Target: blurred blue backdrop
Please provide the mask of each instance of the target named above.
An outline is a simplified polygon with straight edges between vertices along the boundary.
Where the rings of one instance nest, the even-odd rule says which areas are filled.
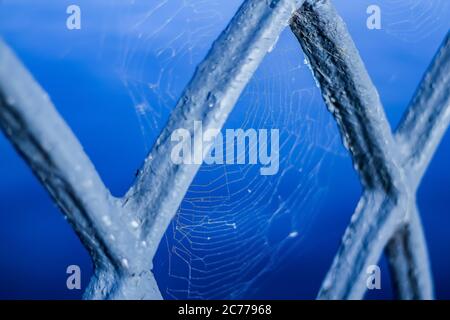
[[[258,165],[203,166],[162,242],[154,261],[154,273],[165,298],[223,298],[312,299],[316,295],[361,193],[361,188],[350,159],[342,146],[334,121],[326,110],[299,46],[288,29],[268,55],[243,94],[224,128],[280,128],[280,172],[274,176],[260,176]],[[38,81],[48,92],[59,111],[76,134],[113,194],[119,196],[125,193],[195,68],[240,5],[241,0],[95,0],[40,0],[2,0],[0,4],[0,35],[16,52]],[[66,266],[76,264],[82,268],[82,289],[88,284],[92,271],[90,258],[57,208],[4,136],[0,134],[0,299],[79,299],[83,291],[66,289]],[[335,4],[346,22],[380,94],[391,125],[396,126],[422,76],[450,26],[450,2],[446,0],[334,0]],[[450,299],[450,186],[450,135],[447,133],[419,189],[418,201],[429,247],[438,298]],[[383,258],[380,264],[382,272],[382,290],[368,292],[367,298],[392,298],[392,293],[387,266]],[[382,30],[369,30],[366,26],[366,7],[375,3],[381,7]],[[81,7],[82,30],[68,30],[66,8],[73,3]]]

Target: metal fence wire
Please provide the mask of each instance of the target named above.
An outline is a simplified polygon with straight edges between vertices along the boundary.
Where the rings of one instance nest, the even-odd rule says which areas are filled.
[[[319,299],[362,299],[366,289],[366,268],[378,261],[384,250],[387,255],[397,297],[403,299],[433,299],[433,285],[425,240],[416,203],[416,190],[450,122],[450,37],[449,33],[426,73],[399,126],[393,133],[386,118],[378,93],[371,80],[344,23],[329,0],[246,0],[196,70],[129,191],[121,198],[112,197],[76,137],[56,110],[48,96],[5,43],[0,40],[0,127],[65,215],[93,258],[95,273],[84,295],[86,299],[162,299],[152,272],[152,261],[161,239],[199,168],[199,164],[174,164],[170,158],[170,135],[176,128],[190,128],[193,121],[202,121],[204,130],[212,129],[220,131],[243,90],[267,52],[274,46],[281,32],[288,24],[297,38],[320,86],[325,103],[338,124],[344,144],[350,153],[364,190],[335,258],[318,294]]]

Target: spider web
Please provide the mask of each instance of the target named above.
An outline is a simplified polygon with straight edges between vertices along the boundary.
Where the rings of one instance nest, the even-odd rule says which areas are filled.
[[[334,123],[322,104],[320,94],[301,55],[299,45],[287,29],[280,37],[278,44],[268,55],[243,93],[224,129],[280,129],[280,170],[275,176],[260,176],[260,165],[203,165],[185,197],[158,250],[154,267],[159,287],[166,298],[183,299],[241,298],[257,289],[259,277],[277,268],[289,254],[289,248],[296,247],[307,234],[308,228],[320,206],[320,201],[327,188],[320,171],[327,156],[342,152]],[[130,5],[127,21],[123,21],[124,29],[121,76],[135,107],[146,148],[150,148],[156,136],[154,132],[159,132],[197,65],[206,54],[212,43],[229,21],[241,2],[187,0]]]
[[[182,299],[245,298],[258,289],[265,274],[275,272],[279,266],[288,260],[291,253],[301,254],[302,240],[308,237],[309,228],[321,208],[321,202],[327,191],[326,169],[334,156],[348,156],[342,147],[333,119],[328,114],[297,42],[287,29],[259,68],[240,98],[224,129],[280,129],[280,170],[275,176],[260,176],[260,165],[203,165],[190,188],[177,214],[165,235],[154,262],[154,269],[159,286],[165,298]],[[133,0],[86,1],[80,0],[84,22],[89,18],[89,13],[103,11],[96,18],[103,19],[91,24],[106,42],[112,37],[117,46],[112,53],[106,50],[102,53],[118,56],[118,75],[126,87],[142,133],[143,148],[149,151],[187,82],[215,39],[227,24],[242,1],[238,0],[160,0],[153,1]],[[403,41],[419,41],[448,25],[449,0],[384,0],[379,2],[382,9],[383,30]],[[16,2],[8,1],[10,6]]]
[[[205,299],[244,298],[259,289],[263,275],[276,271],[294,249],[297,255],[301,253],[303,241],[327,191],[326,168],[335,155],[345,156],[335,125],[322,103],[320,93],[300,52],[299,45],[288,29],[280,37],[277,45],[267,56],[241,96],[224,129],[280,129],[280,170],[275,176],[260,176],[258,165],[203,165],[186,195],[176,216],[167,231],[156,256],[154,269],[159,286],[165,298],[182,299]],[[130,1],[125,5],[119,18],[122,37],[120,77],[128,91],[136,112],[146,150],[149,150],[198,64],[206,54],[212,43],[228,23],[242,1],[162,0],[156,2]],[[432,34],[446,23],[440,11],[444,12],[449,1],[385,0],[382,5],[383,30],[405,42],[417,41]]]
[[[434,34],[443,28],[450,28],[450,23],[448,20],[448,14],[450,11],[450,1],[444,0],[385,0],[383,3],[382,12],[383,28],[389,34],[403,41],[413,43],[418,42]]]

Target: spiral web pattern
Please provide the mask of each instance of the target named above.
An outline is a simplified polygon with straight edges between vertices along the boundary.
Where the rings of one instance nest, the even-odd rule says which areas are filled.
[[[288,29],[282,35],[276,47],[270,52],[245,90],[224,129],[280,129],[280,170],[275,176],[260,176],[260,165],[203,165],[190,188],[176,216],[166,233],[154,262],[154,268],[160,289],[165,298],[181,299],[244,298],[258,290],[261,276],[276,271],[295,249],[296,256],[302,253],[302,240],[308,236],[309,227],[320,210],[327,183],[324,171],[327,161],[337,155],[345,156],[334,122],[326,110],[296,41]],[[224,28],[240,4],[241,0],[159,0],[155,1],[133,0],[79,0],[85,21],[95,16],[95,21],[88,26],[106,42],[113,40],[118,46],[111,52],[118,59],[117,74],[127,89],[139,122],[145,149],[149,151],[196,66],[203,58],[214,40]],[[449,28],[448,14],[450,7],[449,0],[380,0],[384,31],[403,41],[414,42],[433,35],[440,29]],[[60,2],[56,10],[53,28],[61,26],[60,14],[67,4]],[[98,55],[109,55],[111,47]]]
[[[298,246],[307,233],[308,228],[320,206],[320,200],[326,191],[320,171],[327,156],[340,152],[340,143],[334,124],[322,104],[320,94],[301,55],[298,44],[287,29],[260,67],[242,95],[223,131],[227,129],[280,129],[280,170],[275,176],[260,176],[261,165],[203,165],[190,188],[174,220],[167,231],[154,262],[156,275],[161,291],[166,298],[182,299],[243,298],[257,289],[259,277],[277,268],[288,255],[291,249]],[[225,4],[220,1],[207,1],[191,0],[132,6],[122,23],[124,27],[121,76],[133,100],[147,149],[151,146],[156,132],[160,131],[186,83],[214,40],[227,24],[239,5],[240,1]]]
[[[180,299],[201,299],[244,298],[257,291],[261,284],[260,277],[277,269],[295,248],[296,255],[301,254],[301,241],[308,235],[308,228],[321,208],[321,201],[326,191],[325,163],[336,155],[345,156],[333,121],[326,110],[296,41],[287,29],[281,36],[277,45],[268,55],[243,93],[224,129],[275,129],[280,129],[280,170],[275,176],[260,176],[260,165],[203,165],[191,186],[176,216],[167,231],[154,262],[154,268],[160,289],[165,298]],[[115,1],[112,6],[121,6],[120,14],[116,18],[121,45],[119,49],[119,75],[128,91],[136,112],[146,150],[149,151],[187,82],[215,39],[225,27],[242,1],[161,0],[156,2],[136,1]],[[379,3],[382,10],[383,31],[403,41],[412,42],[431,36],[449,23],[443,19],[450,3],[445,0],[430,1],[420,0],[384,0]]]

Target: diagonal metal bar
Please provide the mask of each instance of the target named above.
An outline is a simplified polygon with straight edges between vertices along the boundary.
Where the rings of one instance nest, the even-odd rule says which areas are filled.
[[[201,135],[203,133],[194,131],[194,121],[202,121],[204,131],[211,129],[219,132],[245,86],[266,54],[275,44],[279,35],[287,25],[293,13],[303,2],[298,0],[282,0],[278,1],[266,0],[247,0],[242,5],[226,29],[215,42],[204,61],[199,65],[192,79],[186,88],[170,117],[169,122],[162,132],[149,156],[148,156],[137,180],[124,199],[124,207],[135,214],[142,228],[142,237],[149,249],[148,258],[152,258],[167,227],[177,210],[187,190],[201,164],[177,165],[171,161],[170,156],[173,145],[170,136],[174,130],[181,128],[189,130],[192,137]],[[203,152],[208,152],[213,140],[209,143],[203,143]],[[200,146],[193,141],[194,148]]]
[[[19,153],[25,160],[67,218],[93,258],[95,274],[87,295],[105,298],[112,292],[136,278],[135,272],[142,269],[136,256],[142,255],[138,240],[138,235],[131,227],[123,213],[117,200],[113,198],[101,180],[96,170],[73,133],[55,109],[47,94],[36,82],[10,49],[0,39],[0,127]],[[146,279],[145,289],[147,297],[160,297],[151,272],[138,276]],[[135,297],[144,296],[142,290]],[[102,292],[97,296],[93,292]]]
[[[386,255],[388,259],[393,286],[395,295],[400,299],[406,300],[417,299],[428,300],[434,298],[432,277],[425,237],[422,227],[417,207],[415,205],[409,208],[410,212],[410,220],[399,228],[386,246]]]
[[[360,298],[365,290],[365,283],[362,279],[365,268],[370,262],[377,261],[382,249],[391,235],[395,235],[388,247],[387,252],[390,258],[396,288],[400,298],[432,298],[432,283],[425,243],[419,217],[415,205],[414,190],[410,189],[411,184],[405,184],[402,190],[393,199],[397,201],[394,206],[382,206],[393,195],[388,192],[380,195],[378,190],[371,190],[372,185],[367,182],[367,176],[359,164],[363,161],[378,161],[368,149],[369,159],[361,158],[360,154],[366,150],[364,145],[352,140],[354,134],[364,136],[364,130],[359,127],[366,127],[370,130],[376,130],[364,116],[358,115],[358,108],[367,98],[367,92],[371,92],[374,101],[379,100],[373,85],[368,77],[363,64],[342,20],[338,15],[329,1],[307,1],[292,20],[291,27],[309,58],[316,78],[321,85],[326,103],[333,113],[340,126],[344,141],[352,154],[357,169],[360,173],[365,190],[351,223],[344,236],[343,243],[336,257],[319,294],[319,298]],[[370,106],[365,112],[374,115],[384,123],[384,131],[371,131],[372,135],[382,135],[392,145],[392,138],[384,115],[376,102],[375,107]],[[426,79],[430,80],[444,80],[438,89],[444,89],[446,79],[436,66],[447,58],[441,49]],[[422,84],[420,92],[425,90],[431,96],[437,97],[432,102],[433,108],[440,108],[445,115],[445,90],[441,93],[432,92],[426,84]],[[439,133],[435,134],[434,142],[429,142],[435,148],[448,122],[445,118],[437,121],[435,127]],[[374,237],[366,224],[376,225],[380,230],[389,229],[389,234],[381,233],[383,237]],[[402,156],[390,148],[387,152],[401,163]],[[404,181],[403,171],[394,167],[399,173],[400,179]],[[379,200],[367,206],[374,198]],[[408,220],[402,221],[406,212]],[[374,246],[378,252],[374,258]],[[363,243],[363,251],[358,243]],[[345,112],[339,111],[344,106]],[[355,252],[355,247],[362,251]],[[368,171],[369,175],[377,173]],[[424,145],[429,144],[424,139]],[[428,160],[433,155],[427,155]]]
[[[387,193],[395,193],[400,188],[394,184],[399,181],[398,174],[395,169],[396,163],[391,159],[394,152],[394,141],[377,92],[367,72],[355,46],[343,22],[334,9],[329,1],[309,0],[294,15],[291,22],[291,29],[299,40],[313,70],[315,76],[321,87],[323,97],[329,110],[336,119],[345,144],[353,156],[355,168],[359,173],[366,188],[371,189],[381,188]]]
[[[422,178],[450,122],[450,31],[443,42],[425,75],[409,107],[396,132],[396,138],[399,145],[404,146],[401,151],[402,157],[402,165],[409,171],[416,172],[414,180],[410,182],[417,186]]]
[[[130,234],[119,230],[121,221],[118,211],[112,203],[110,194],[103,184],[94,167],[84,152],[82,147],[74,135],[57,112],[46,93],[35,81],[9,48],[0,39],[0,126],[4,132],[64,213],[83,242],[92,254],[101,260],[100,256],[106,255],[114,264],[120,264],[120,260],[128,255],[105,235],[112,233],[122,242],[128,241]]]
[[[401,149],[402,165],[410,178],[410,184],[417,188],[430,161],[445,132],[449,125],[450,119],[450,63],[450,32],[446,37],[426,73],[396,133],[397,144],[404,147]],[[424,281],[428,280],[421,275],[427,274],[429,269],[424,237],[422,229],[416,226],[420,226],[420,218],[417,213],[411,216],[412,221],[398,232],[389,243],[387,250],[396,292],[400,298],[409,299],[422,297],[420,288],[427,288],[432,291]],[[431,297],[431,293],[424,296]]]
[[[368,266],[377,262],[387,242],[396,229],[397,223],[405,214],[406,202],[402,193],[407,193],[404,177],[397,169],[394,142],[377,91],[373,85],[355,46],[342,20],[329,1],[306,1],[302,8],[294,15],[291,24],[291,29],[299,40],[312,68],[314,75],[321,87],[325,102],[338,123],[345,145],[352,155],[355,168],[360,174],[365,191],[349,227],[345,233],[343,241],[319,294],[319,298],[359,298],[365,292],[365,271]]]

